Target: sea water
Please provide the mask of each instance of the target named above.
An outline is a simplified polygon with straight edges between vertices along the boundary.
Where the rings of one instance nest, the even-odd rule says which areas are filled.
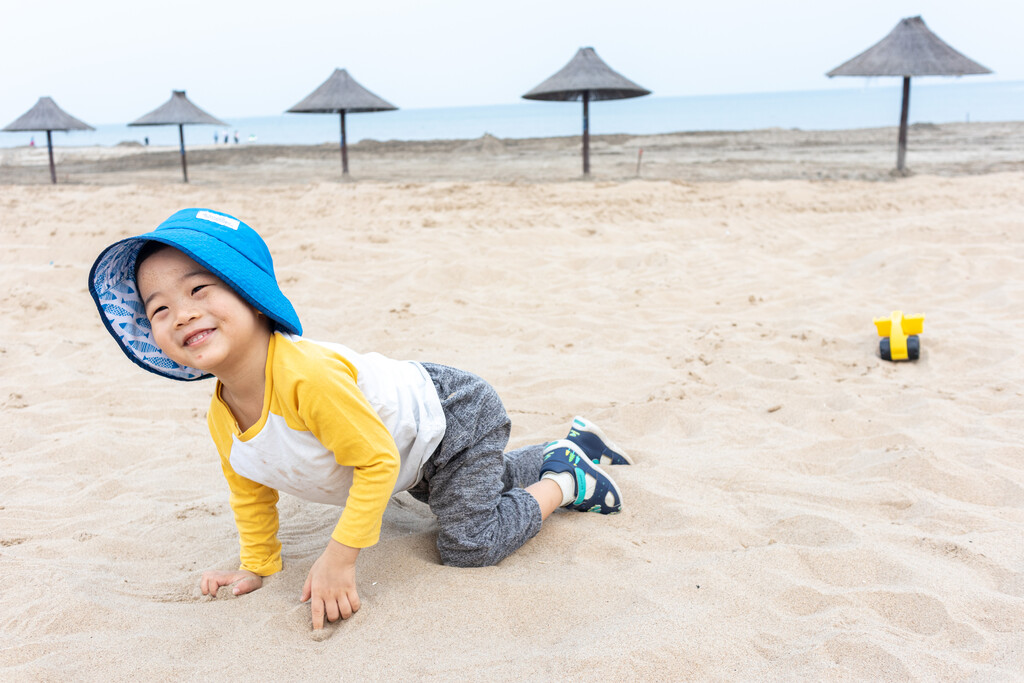
[[[590,109],[590,134],[649,134],[691,131],[790,128],[820,130],[898,126],[902,93],[901,80],[894,79],[867,79],[862,87],[829,90],[674,97],[650,96],[625,100],[591,102]],[[504,139],[580,135],[581,103],[523,101],[501,105],[414,109],[346,115],[346,131],[349,144],[365,139],[390,140],[472,139],[488,134]],[[909,121],[933,123],[1024,120],[1024,81],[983,82],[955,79],[928,82],[912,81]],[[229,127],[185,126],[186,145],[233,142],[236,134],[240,144],[304,144],[339,143],[339,116],[326,114],[280,114],[268,116],[223,118]],[[115,145],[125,141],[143,142],[147,136],[151,145],[178,145],[177,126],[132,127],[119,123],[96,125],[96,131],[54,132],[54,143],[63,146]],[[34,136],[36,145],[45,144],[45,133],[5,133],[0,136],[0,147],[27,145]]]

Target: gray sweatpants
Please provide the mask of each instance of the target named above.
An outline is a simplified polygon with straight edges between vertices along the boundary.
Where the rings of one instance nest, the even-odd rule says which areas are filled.
[[[437,390],[447,422],[445,434],[435,452],[424,465],[422,478],[408,493],[429,505],[439,522],[438,546],[442,562],[447,565],[473,567],[494,565],[519,548],[539,531],[542,519],[538,502],[523,488],[539,480],[544,444],[535,445],[504,453],[510,433],[510,421],[496,391],[484,380],[471,373],[441,365],[423,363]]]

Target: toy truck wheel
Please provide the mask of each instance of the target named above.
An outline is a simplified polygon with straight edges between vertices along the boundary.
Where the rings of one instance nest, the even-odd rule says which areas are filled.
[[[917,360],[920,355],[920,341],[918,335],[912,335],[907,338],[907,345],[908,359],[913,360]]]
[[[881,359],[891,361],[892,359],[891,357],[890,342],[889,338],[882,338],[879,343],[880,353]]]

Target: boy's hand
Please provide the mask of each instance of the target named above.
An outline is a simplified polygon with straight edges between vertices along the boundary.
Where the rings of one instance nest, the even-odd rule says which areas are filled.
[[[200,585],[203,594],[216,597],[217,592],[220,587],[236,584],[231,592],[237,596],[254,591],[262,586],[262,577],[252,572],[245,570],[230,571],[216,570],[203,572]]]
[[[325,550],[313,565],[308,574],[303,588],[301,601],[311,600],[312,624],[315,631],[323,628],[325,615],[328,621],[333,622],[339,618],[346,619],[360,609],[360,602],[356,587],[355,572],[355,562],[360,549],[349,547],[331,539]]]

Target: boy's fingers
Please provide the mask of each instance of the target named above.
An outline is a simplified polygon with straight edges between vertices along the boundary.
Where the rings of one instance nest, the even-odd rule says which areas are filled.
[[[314,630],[319,630],[323,628],[324,622],[324,605],[322,600],[314,600],[311,605],[312,609],[312,622]]]
[[[216,596],[220,588],[234,584],[233,595],[240,595],[254,591],[262,585],[261,578],[253,576],[247,572],[209,572],[203,574],[200,583],[201,592],[205,595]]]
[[[311,576],[307,575],[302,591],[300,602],[305,602],[311,598]]]
[[[220,584],[215,577],[208,577],[204,576],[202,582],[202,587],[204,594],[216,597],[216,594]]]
[[[333,622],[344,616],[344,606],[340,605],[338,600],[331,598],[326,601],[326,617],[329,622]],[[343,601],[346,603],[347,607],[347,601]]]

